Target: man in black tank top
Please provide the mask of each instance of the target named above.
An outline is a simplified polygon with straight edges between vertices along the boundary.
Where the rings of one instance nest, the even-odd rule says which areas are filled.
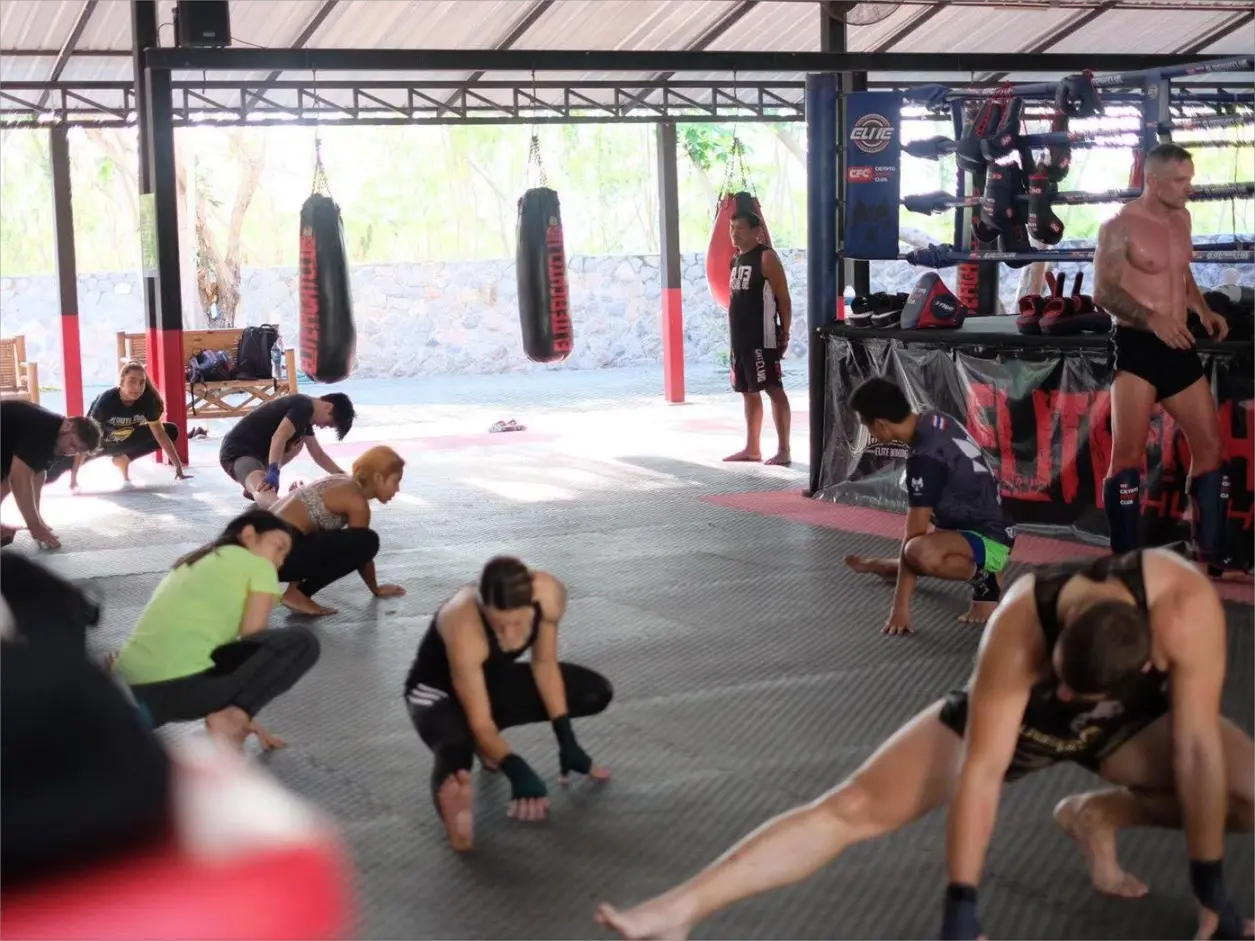
[[[817,871],[851,845],[896,831],[946,803],[950,803],[943,938],[977,938],[977,887],[1003,784],[1059,762],[1077,762],[1117,786],[1068,798],[1056,807],[1055,818],[1084,851],[1096,889],[1129,898],[1145,894],[1145,886],[1120,868],[1114,848],[1117,830],[1137,826],[1185,827],[1201,937],[1236,938],[1249,931],[1226,894],[1221,864],[1225,828],[1250,832],[1255,824],[1255,748],[1250,737],[1218,712],[1225,673],[1226,631],[1224,612],[1212,583],[1187,562],[1168,550],[1149,550],[1037,569],[1009,588],[986,628],[968,688],[950,693],[907,722],[847,780],[819,799],[772,820],[687,883],[629,911],[601,905],[597,919],[626,937],[685,937],[696,923],[737,900],[800,881]]]
[[[765,463],[787,467],[791,462],[790,441],[791,408],[783,387],[781,360],[788,346],[792,315],[786,276],[778,254],[760,242],[762,223],[756,214],[745,212],[732,217],[730,235],[739,253],[731,261],[729,318],[730,338],[730,376],[733,389],[743,395],[747,432],[745,448],[724,459],[731,462],[758,461],[762,459],[760,441],[763,412],[761,393],[766,392],[772,403],[772,413],[778,439],[778,453]]]
[[[601,713],[614,696],[610,682],[590,669],[558,661],[558,625],[566,610],[566,591],[561,582],[546,572],[532,571],[516,558],[501,556],[487,562],[477,584],[465,585],[435,613],[406,679],[404,693],[411,722],[434,755],[431,792],[453,848],[463,852],[473,847],[473,792],[469,774],[477,752],[486,770],[503,772],[512,784],[508,816],[525,821],[540,821],[548,815],[547,785],[500,734],[506,728],[550,720],[558,743],[559,782],[565,784],[571,770],[599,781],[609,778],[609,771],[595,764],[577,741],[570,720]],[[516,662],[530,651],[530,664]]]

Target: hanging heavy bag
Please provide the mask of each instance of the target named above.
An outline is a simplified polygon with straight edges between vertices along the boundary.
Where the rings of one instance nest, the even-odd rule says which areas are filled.
[[[568,301],[567,273],[558,193],[543,186],[527,190],[518,202],[516,268],[520,317],[524,350],[529,359],[538,363],[560,362],[568,357],[573,348],[573,333]]]
[[[322,384],[339,382],[351,375],[356,351],[356,333],[353,315],[350,279],[340,209],[329,194],[320,155],[317,151],[313,192],[302,206],[300,217],[300,319],[299,344],[301,371]]]
[[[528,358],[537,363],[560,362],[569,356],[573,348],[573,332],[570,312],[564,240],[559,199],[556,192],[548,187],[537,135],[533,135],[530,142],[527,169],[529,178],[535,163],[539,185],[527,189],[519,200],[516,239],[516,278],[523,347]]]
[[[741,212],[752,212],[762,221],[761,238],[763,244],[771,247],[771,239],[759,202],[753,194],[744,160],[744,147],[739,138],[733,137],[710,237],[706,259],[707,283],[713,299],[720,308],[726,311],[730,305],[730,271],[733,258],[737,255],[737,250],[731,239],[730,228],[733,216]]]

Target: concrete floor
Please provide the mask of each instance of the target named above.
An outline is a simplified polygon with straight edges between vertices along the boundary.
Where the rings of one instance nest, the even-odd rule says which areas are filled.
[[[392,441],[409,461],[402,496],[374,514],[383,541],[378,577],[407,587],[405,598],[374,602],[354,577],[318,596],[341,613],[315,623],[324,652],[317,668],[262,716],[290,747],[263,759],[280,780],[336,817],[354,855],[361,915],[356,936],[374,938],[579,938],[600,936],[590,919],[598,899],[631,905],[686,877],[771,815],[817,795],[851,770],[899,724],[968,674],[979,635],[952,620],[964,603],[960,587],[924,583],[916,603],[916,635],[893,640],[878,633],[890,598],[883,586],[846,575],[842,554],[891,550],[894,521],[814,512],[785,492],[803,489],[808,470],[723,465],[718,459],[739,446],[740,413],[721,372],[688,406],[661,405],[656,375],[558,374],[471,381],[352,383],[362,416],[347,442],[327,447],[345,465],[370,442]],[[534,827],[505,819],[508,785],[498,778],[478,776],[478,852],[461,858],[447,852],[426,791],[431,759],[409,724],[400,696],[403,677],[434,608],[498,551],[515,553],[565,580],[572,598],[560,645],[563,658],[600,670],[616,685],[616,700],[605,715],[576,723],[584,747],[616,775],[604,789],[582,784],[554,792],[552,821]],[[1067,766],[1037,775],[1007,790],[988,864],[983,919],[991,935],[1030,938],[1191,937],[1194,929],[1183,840],[1178,833],[1139,831],[1121,839],[1125,863],[1153,888],[1148,899],[1127,903],[1094,895],[1075,851],[1049,821],[1057,799],[1095,779]],[[66,549],[39,557],[103,597],[105,622],[92,641],[101,650],[117,646],[176,555],[209,539],[245,503],[215,463],[219,427],[209,441],[193,442],[193,481],[175,484],[165,466],[137,465],[135,490],[122,493],[108,464],[89,464],[80,497],[51,487],[45,508]],[[857,848],[805,885],[735,907],[698,929],[698,937],[888,938],[936,936],[943,876],[943,816],[934,815],[896,836]],[[1231,632],[1226,711],[1251,729],[1254,643],[1249,605],[1228,604]],[[1252,910],[1253,842],[1248,834],[1228,841],[1227,879],[1243,910]],[[555,747],[547,727],[508,732],[509,741],[551,782],[557,773]],[[488,435],[487,426],[504,417],[529,426],[522,434]],[[805,455],[805,396],[797,394],[796,454]]]

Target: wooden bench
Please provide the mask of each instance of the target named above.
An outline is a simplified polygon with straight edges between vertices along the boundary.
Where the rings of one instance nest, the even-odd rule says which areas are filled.
[[[39,404],[38,364],[27,361],[24,336],[17,336],[10,339],[0,339],[0,399],[22,399]]]
[[[272,399],[297,392],[298,384],[295,349],[289,348],[284,353],[284,374],[273,379],[252,380],[246,379],[233,379],[222,381],[186,383],[188,412],[199,418],[235,418],[243,416]],[[185,330],[182,335],[183,343],[180,371],[185,373],[188,361],[204,350],[220,350],[229,353],[234,361],[243,329],[226,328],[221,329]],[[146,334],[119,332],[116,337],[119,365],[132,361],[146,363]]]

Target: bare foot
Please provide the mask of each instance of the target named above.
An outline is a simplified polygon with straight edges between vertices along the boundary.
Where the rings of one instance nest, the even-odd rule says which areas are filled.
[[[1123,898],[1140,898],[1148,894],[1149,890],[1145,884],[1122,869],[1117,859],[1115,830],[1098,819],[1098,815],[1086,809],[1086,795],[1075,795],[1062,800],[1054,810],[1054,820],[1074,841],[1086,859],[1094,888],[1103,893]]]
[[[250,729],[250,718],[240,707],[230,706],[225,709],[212,713],[205,718],[205,724],[210,734],[223,741],[236,750],[241,751]]]
[[[0,546],[7,546],[13,542],[17,531],[16,527],[0,524]]]
[[[596,922],[619,934],[623,939],[659,939],[663,941],[686,941],[693,926],[670,910],[661,898],[622,912],[605,903],[599,906],[594,917]]]
[[[984,624],[998,606],[998,602],[982,601],[972,601],[967,612],[956,619],[960,622],[970,624]]]
[[[873,574],[887,580],[896,580],[898,572],[898,564],[896,560],[869,558],[852,555],[847,555],[844,559],[845,564],[852,570],[860,574]]]
[[[281,603],[287,608],[295,613],[311,616],[324,616],[336,614],[337,610],[320,605],[300,591],[295,585],[290,585],[281,598]]]
[[[474,815],[473,810],[473,793],[469,772],[462,770],[445,780],[438,793],[437,800],[440,815],[444,824],[451,847],[457,852],[466,852],[473,848]]]
[[[780,466],[787,467],[791,466],[791,453],[787,450],[781,450],[776,455],[771,458],[767,459],[764,463],[769,466]]]
[[[268,731],[258,722],[255,720],[249,723],[247,731],[257,737],[263,751],[267,751],[281,749],[286,747],[286,742],[280,737]]]
[[[724,458],[723,462],[757,462],[761,461],[761,454],[744,449]]]

